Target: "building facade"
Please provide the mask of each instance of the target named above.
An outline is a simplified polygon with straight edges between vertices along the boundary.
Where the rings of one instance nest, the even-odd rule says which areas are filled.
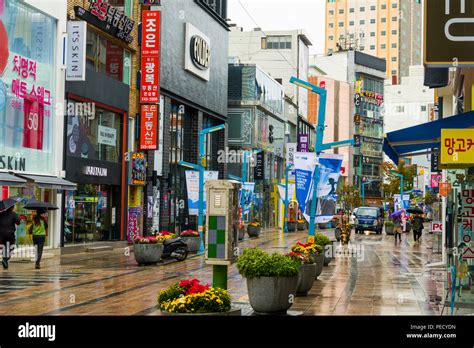
[[[381,172],[381,165],[384,159],[382,150],[384,135],[384,82],[386,70],[386,60],[357,51],[350,51],[338,52],[328,56],[312,56],[310,60],[311,65],[317,66],[319,70],[324,71],[327,77],[346,82],[351,86],[351,98],[350,102],[351,114],[351,137],[353,136],[356,143],[354,147],[349,148],[349,155],[352,162],[348,170],[349,180],[361,190],[364,182],[366,204],[375,205],[381,205],[382,201],[381,183],[382,179]]]
[[[25,1],[5,0],[0,3],[0,32],[2,45],[0,57],[0,184],[1,200],[10,197],[20,197],[27,200],[33,198],[60,206],[62,189],[75,189],[75,184],[64,180],[62,142],[64,119],[62,114],[64,90],[64,72],[60,56],[62,44],[62,33],[66,31],[66,3],[59,2]],[[46,240],[46,249],[59,247],[61,240],[61,213],[57,211],[47,213],[49,228]],[[16,245],[23,246],[33,244],[26,232],[35,212],[23,209],[25,201],[15,207],[17,214],[27,215],[28,219],[23,221],[17,229],[16,236]]]
[[[185,170],[190,170],[179,165],[179,161],[202,164],[210,171],[219,171],[219,179],[226,179],[226,163],[218,163],[218,151],[225,150],[228,129],[210,134],[205,137],[205,159],[199,163],[199,132],[204,129],[227,123],[228,57],[228,43],[229,29],[224,17],[227,11],[225,1],[217,1],[161,0],[161,6],[152,8],[161,10],[162,21],[161,40],[160,93],[160,119],[159,150],[148,156],[148,183],[145,195],[149,203],[146,207],[146,230],[166,230],[178,233],[189,228],[197,230],[197,216],[189,214],[188,199]],[[188,49],[196,37],[207,49],[199,51],[206,56],[198,56],[197,51]]]
[[[288,121],[286,133],[290,135],[308,134],[311,147],[314,143],[314,128],[308,121],[308,91],[289,82],[292,76],[308,81],[309,55],[309,47],[313,44],[304,30],[278,31],[264,31],[260,28],[256,28],[252,31],[244,31],[241,27],[233,26],[230,35],[229,56],[232,62],[238,64],[256,64],[284,87],[285,96],[289,99],[286,107],[285,117]],[[297,136],[289,141],[296,142]],[[292,122],[296,119],[296,125]]]
[[[257,154],[245,161],[247,176],[243,179],[256,183],[254,208],[247,220],[255,218],[262,222],[265,228],[276,227],[280,219],[278,218],[279,204],[277,185],[284,176],[285,121],[284,116],[284,95],[283,86],[254,64],[241,64],[237,65],[229,65],[229,156],[227,156],[228,162],[237,162],[228,164],[229,173],[241,178],[244,172],[243,150],[249,153],[259,151]]]
[[[408,66],[421,64],[422,5],[420,0],[326,0],[326,24],[325,53],[330,54],[340,50],[355,49],[373,56],[386,59],[387,64],[386,76],[395,84],[399,81],[401,76],[408,76]]]

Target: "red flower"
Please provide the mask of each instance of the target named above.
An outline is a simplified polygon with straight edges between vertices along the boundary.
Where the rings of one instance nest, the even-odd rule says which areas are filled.
[[[172,234],[168,231],[164,230],[159,233],[159,234],[163,236]]]
[[[179,283],[179,286],[185,289],[185,294],[187,295],[192,294],[201,293],[209,289],[209,285],[207,284],[204,285],[200,284],[200,281],[196,279],[191,279],[193,280],[184,280]]]

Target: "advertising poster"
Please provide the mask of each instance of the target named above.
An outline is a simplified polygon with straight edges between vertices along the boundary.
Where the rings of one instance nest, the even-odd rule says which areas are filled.
[[[439,184],[442,180],[442,174],[436,173],[432,173],[431,176],[431,188],[439,188]]]
[[[188,203],[189,215],[198,216],[199,192],[199,171],[186,171],[186,180],[188,199]],[[218,171],[205,171],[204,180],[204,185],[207,180],[218,180]],[[206,196],[204,191],[204,212],[206,208]]]
[[[141,208],[129,208],[128,217],[128,228],[127,239],[129,243],[133,242],[134,239],[139,236],[140,229],[140,225],[139,221],[141,212]]]
[[[289,184],[288,185],[288,201],[290,201],[294,198],[295,190],[296,185],[291,183]],[[279,186],[278,184],[278,190],[280,198],[284,204],[285,200],[285,192],[286,190],[285,185],[280,184]]]
[[[146,163],[145,154],[143,153],[133,153],[132,155],[131,168],[131,185],[138,186],[144,186],[146,183]]]
[[[316,223],[327,223],[332,219],[336,212],[337,193],[336,195],[337,186],[341,172],[341,168],[343,159],[343,155],[321,154],[319,158],[319,178],[317,192],[318,200],[316,218]]]
[[[395,194],[394,197],[394,210],[395,212],[402,209],[408,209],[410,206],[410,196],[409,194],[403,195],[403,203],[402,205],[401,199],[401,195],[399,194]]]
[[[249,214],[253,205],[254,199],[254,197],[255,183],[251,182],[247,182],[243,184],[243,187],[240,194],[242,195],[243,194],[244,209],[243,210],[244,215]],[[240,199],[240,202],[242,202],[242,199]]]
[[[300,207],[301,212],[309,222],[310,206],[310,201],[313,191],[313,178],[317,161],[316,153],[307,153],[297,152],[294,156],[295,173],[296,185],[296,198]]]

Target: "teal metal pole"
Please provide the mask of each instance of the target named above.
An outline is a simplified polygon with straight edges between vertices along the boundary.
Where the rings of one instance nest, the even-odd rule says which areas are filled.
[[[241,221],[243,224],[244,220],[244,213],[245,215],[244,207],[245,203],[244,190],[244,185],[247,179],[247,153],[248,152],[244,151],[243,156],[242,179],[241,196],[242,221]]]
[[[228,266],[226,265],[213,265],[213,287],[216,288],[227,289],[228,275]]]
[[[400,184],[401,200],[403,209],[405,209],[404,198],[403,199],[404,193],[404,178],[403,174],[399,174],[400,176]]]
[[[289,194],[288,190],[289,182],[288,184],[289,176],[289,170],[291,166],[289,165],[287,165],[285,171],[285,196],[284,215],[284,233],[288,233],[288,224],[287,226],[288,220],[289,198],[288,195]]]
[[[205,133],[201,131],[199,134],[199,162],[200,160],[199,167],[199,189],[198,212],[198,231],[200,235],[201,241],[200,247],[198,253],[200,254],[204,253],[205,249],[204,242],[204,231],[203,227],[204,213],[204,179],[205,169],[202,164],[203,164],[203,159],[205,155],[204,147],[204,143]]]
[[[365,206],[365,183],[362,183],[362,206]]]

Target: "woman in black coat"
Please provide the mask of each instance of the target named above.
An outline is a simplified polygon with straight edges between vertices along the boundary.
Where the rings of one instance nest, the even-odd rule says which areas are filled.
[[[10,254],[13,249],[13,245],[15,244],[15,238],[16,226],[20,224],[20,218],[13,210],[13,206],[4,212],[0,213],[0,245],[2,245],[2,264],[4,269],[8,269],[8,262],[10,258]]]

